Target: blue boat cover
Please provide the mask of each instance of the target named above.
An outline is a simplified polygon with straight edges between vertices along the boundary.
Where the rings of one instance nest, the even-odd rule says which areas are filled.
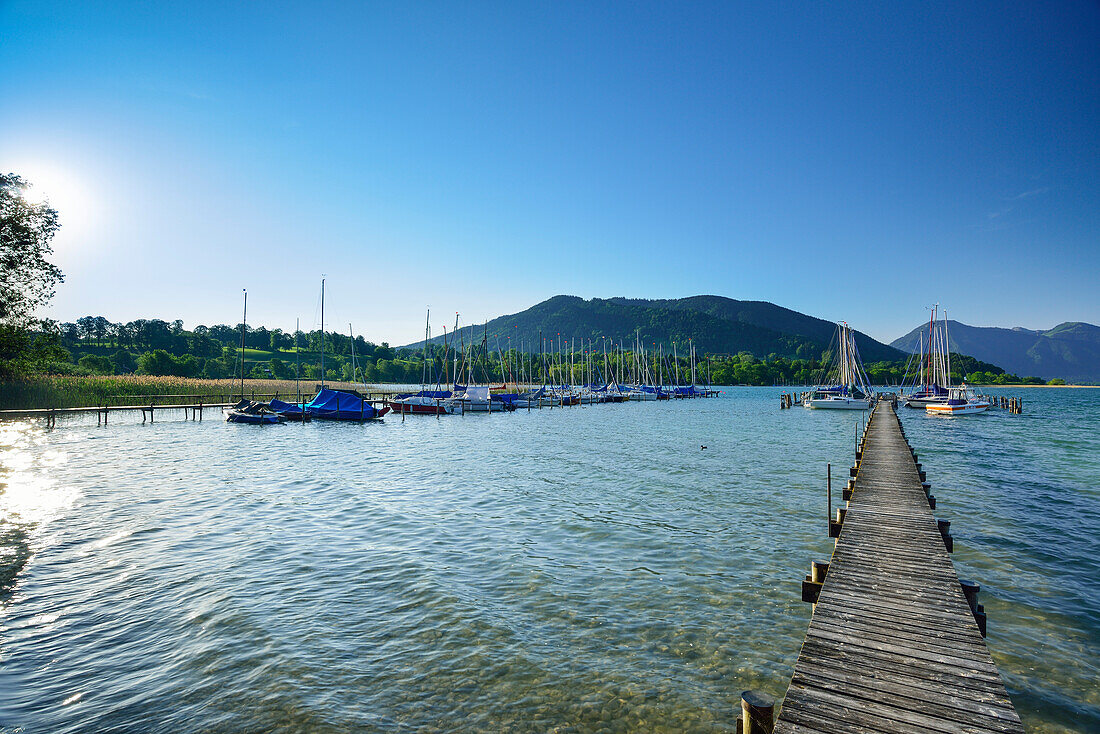
[[[296,403],[289,403],[275,399],[269,401],[270,409],[278,413],[300,414],[305,412],[302,406]]]
[[[354,394],[325,388],[320,390],[310,403],[305,406],[305,410],[312,416],[322,419],[341,420],[355,420],[376,418],[379,412],[371,405]]]

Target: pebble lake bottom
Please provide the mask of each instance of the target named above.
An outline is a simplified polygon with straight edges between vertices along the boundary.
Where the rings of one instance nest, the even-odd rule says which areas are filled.
[[[202,424],[159,415],[154,425],[123,415],[101,428],[92,416],[61,418],[51,432],[40,421],[0,423],[0,732],[700,731],[732,731],[742,689],[757,688],[782,698],[806,629],[811,608],[800,601],[800,583],[812,559],[827,559],[825,469],[832,462],[835,504],[852,463],[859,413],[779,409],[779,395],[791,388],[727,388],[719,399],[595,406],[446,418],[388,416],[383,423],[240,426],[208,414]],[[951,521],[958,575],[978,581],[989,618],[989,648],[1029,732],[1100,732],[1100,421],[1096,389],[1009,388],[990,392],[1023,397],[1024,412],[941,418],[901,408],[902,421],[934,487],[938,516]]]

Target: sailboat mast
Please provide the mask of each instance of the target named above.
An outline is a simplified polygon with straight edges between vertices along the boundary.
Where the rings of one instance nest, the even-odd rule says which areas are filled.
[[[688,376],[690,379],[690,385],[694,387],[695,381],[694,356],[694,347],[693,340],[689,338],[688,372]]]
[[[323,390],[325,386],[324,349],[324,306],[325,284],[325,279],[322,277],[321,288],[321,334],[320,353],[321,375],[321,386]]]
[[[300,318],[296,318],[295,341],[296,367],[295,379],[296,387],[296,394],[300,403],[300,388],[299,384],[300,376],[300,352],[298,346],[298,334],[300,330]]]
[[[849,346],[849,341],[850,337],[847,326],[845,323],[842,327],[842,349],[841,353],[842,363],[842,383],[846,386],[850,386],[852,382],[851,377]]]
[[[352,381],[354,384],[357,374],[357,367],[355,351],[354,337],[352,325],[349,321],[349,335],[351,347],[352,369]]]
[[[447,381],[448,375],[448,351],[446,325],[443,325],[443,341],[444,349],[442,357],[441,369],[441,378],[445,381]],[[440,383],[437,379],[437,391],[440,387]]]
[[[925,385],[924,347],[923,333],[919,334],[920,352],[920,376],[922,389]]]
[[[244,391],[244,379],[245,371],[244,367],[245,355],[245,339],[247,316],[247,289],[242,289],[244,296],[244,303],[242,320],[241,339],[241,375],[240,380],[241,398],[243,401]]]
[[[946,360],[945,383],[945,387],[950,387],[951,383],[951,359],[949,343],[947,311],[945,310],[943,318],[944,336],[944,352]]]
[[[930,318],[928,347],[929,351],[927,357],[927,375],[933,384],[935,382],[935,376],[933,372],[932,354],[934,350],[933,345],[933,335],[936,308],[936,304],[932,308]]]

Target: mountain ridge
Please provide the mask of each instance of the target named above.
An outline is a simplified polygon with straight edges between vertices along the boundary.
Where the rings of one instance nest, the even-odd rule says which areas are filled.
[[[1064,322],[1045,330],[1034,330],[1021,327],[979,327],[949,319],[948,330],[952,351],[964,353],[983,361],[993,363],[1018,376],[1034,376],[1046,379],[1058,377],[1074,382],[1100,383],[1100,327],[1086,322]],[[920,334],[926,333],[927,324],[923,324],[890,343],[893,347],[915,354],[919,350]]]
[[[538,333],[556,343],[556,338],[590,340],[594,348],[606,338],[614,344],[632,345],[637,334],[647,349],[662,345],[670,351],[673,345],[683,352],[692,341],[698,352],[714,354],[748,352],[761,359],[771,354],[791,358],[816,359],[827,349],[836,329],[836,324],[764,301],[741,301],[722,296],[702,295],[679,299],[643,299],[622,297],[585,299],[560,293],[517,313],[500,316],[483,324],[461,327],[457,336],[448,334],[449,341],[478,342],[485,334],[491,349],[521,348],[525,351],[538,351]],[[905,353],[857,331],[857,343],[865,361],[892,361],[905,358]],[[423,340],[401,347],[407,349],[419,349],[425,344]],[[442,336],[437,336],[430,341],[441,344]]]

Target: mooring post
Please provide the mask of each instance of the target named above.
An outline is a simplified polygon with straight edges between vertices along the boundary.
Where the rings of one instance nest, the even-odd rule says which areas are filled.
[[[831,463],[827,463],[827,527],[831,538],[832,522],[831,491]]]
[[[937,519],[937,525],[946,549],[948,553],[953,553],[953,538],[949,531],[950,525],[950,521],[942,520]]]
[[[774,700],[762,692],[750,690],[742,693],[741,698],[742,720],[743,720],[741,734],[772,734],[774,727]]]

